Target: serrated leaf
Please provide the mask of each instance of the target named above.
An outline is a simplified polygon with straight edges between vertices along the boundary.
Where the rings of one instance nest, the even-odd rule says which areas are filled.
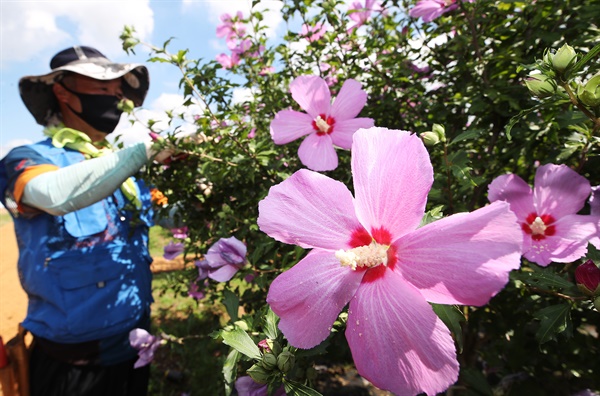
[[[253,359],[260,359],[261,355],[258,347],[247,333],[243,329],[235,328],[230,331],[225,331],[221,332],[221,335],[225,344],[228,345],[246,356]]]
[[[447,326],[454,336],[458,347],[458,352],[462,353],[463,348],[462,331],[461,323],[465,322],[465,318],[461,311],[455,306],[451,305],[435,304],[431,304],[433,309],[436,314],[443,322]]]
[[[225,385],[225,395],[228,396],[230,395],[233,389],[231,386],[234,382],[237,376],[237,364],[239,360],[241,355],[237,350],[233,349],[228,355],[223,365],[222,373],[223,373]]]
[[[272,311],[269,306],[266,316],[265,314],[265,320],[264,331],[266,336],[271,339],[276,339],[278,335],[278,329],[277,325],[279,320],[278,316]]]
[[[540,344],[542,344],[554,338],[556,334],[567,332],[567,336],[571,336],[571,331],[572,325],[570,315],[571,305],[567,303],[564,303],[547,307],[534,313],[534,317],[541,320],[540,327],[536,333],[536,338]]]
[[[223,304],[225,305],[227,312],[231,318],[231,322],[234,322],[238,320],[239,299],[237,295],[232,292],[228,289],[223,289]]]
[[[284,378],[284,388],[287,396],[322,396],[322,394],[315,390],[297,382],[289,380]]]

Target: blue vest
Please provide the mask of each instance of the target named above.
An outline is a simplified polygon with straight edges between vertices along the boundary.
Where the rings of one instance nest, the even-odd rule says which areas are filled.
[[[60,343],[77,343],[105,338],[131,330],[144,315],[148,315],[152,301],[150,264],[152,260],[148,251],[148,230],[152,223],[152,213],[149,189],[138,179],[139,197],[143,205],[142,210],[136,210],[118,189],[109,197],[90,206],[62,216],[53,216],[43,212],[31,218],[20,216],[14,217],[14,225],[20,252],[18,267],[20,280],[29,298],[28,313],[23,325],[35,335]],[[58,167],[63,167],[83,161],[85,156],[76,151],[54,147],[49,139],[28,146]],[[0,186],[6,187],[7,181],[0,174]]]

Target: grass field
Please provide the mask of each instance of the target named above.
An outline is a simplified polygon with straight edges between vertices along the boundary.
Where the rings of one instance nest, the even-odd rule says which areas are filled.
[[[2,226],[7,223],[11,222],[12,220],[11,216],[3,209],[0,209],[0,226]]]

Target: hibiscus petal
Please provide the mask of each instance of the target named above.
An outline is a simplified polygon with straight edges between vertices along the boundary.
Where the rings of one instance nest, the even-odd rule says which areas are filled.
[[[299,170],[283,182],[271,188],[267,197],[259,203],[259,216],[257,221],[261,230],[276,240],[290,244],[295,244],[305,248],[318,247],[333,250],[352,247],[350,243],[352,231],[363,229],[355,215],[352,195],[344,184],[321,174],[307,170]]]
[[[516,175],[512,174],[509,174],[496,177],[488,187],[488,198],[490,202],[501,201],[505,201],[509,203],[511,209],[521,221],[525,220],[529,214],[536,212],[533,202],[533,192],[531,188],[523,179]]]
[[[520,265],[521,249],[523,234],[517,223],[516,217],[506,202],[496,202],[471,213],[456,214],[429,224],[399,239],[395,244],[398,255],[398,263],[395,267],[405,279],[414,285],[428,301],[443,304],[484,305],[507,284],[510,270],[517,269]]]
[[[384,276],[372,282],[363,282],[351,300],[346,335],[358,372],[378,387],[400,395],[413,395],[423,392],[433,395],[446,389],[457,380],[459,367],[456,357],[454,343],[448,330],[416,289],[402,279],[401,275],[392,271],[386,271]]]
[[[274,143],[279,145],[286,144],[308,134],[315,132],[312,123],[313,118],[307,114],[291,110],[281,110],[276,115],[270,125],[270,133]]]
[[[268,303],[276,314],[281,318],[279,327],[292,345],[299,348],[309,349],[319,344],[328,337],[332,325],[343,308],[355,293],[364,275],[364,271],[354,271],[347,267],[342,267],[332,252],[314,250],[296,265],[280,275],[272,282],[267,298]]]
[[[228,264],[222,266],[216,270],[210,269],[208,277],[218,282],[227,282],[239,271],[240,267],[235,265]]]
[[[547,236],[543,239],[539,241],[533,241],[529,235],[525,235],[526,244],[524,244],[524,257],[533,262],[541,266],[546,266],[552,262],[569,263],[574,261],[584,256],[587,252],[588,241],[598,247],[600,244],[599,236],[600,224],[600,216],[576,215],[567,215],[558,220],[555,224],[555,234],[551,236]]]
[[[374,120],[370,118],[356,118],[342,121],[336,121],[333,132],[330,135],[334,144],[342,148],[347,149],[351,149],[354,134],[358,129],[374,127]]]
[[[293,98],[300,106],[304,110],[314,119],[321,114],[327,115],[329,112],[331,101],[330,91],[325,81],[321,78],[317,76],[312,76],[304,75],[296,78],[291,82],[289,87]]]
[[[357,81],[353,79],[348,79],[343,84],[330,109],[329,115],[333,117],[337,122],[341,120],[346,120],[354,118],[358,115],[365,105],[367,100],[367,93],[362,89],[362,85]]]
[[[302,163],[303,164],[310,169],[316,171],[325,171],[334,170],[338,165],[338,158],[330,136],[328,135],[319,135],[315,133],[306,137],[300,146],[298,152],[299,157]]]
[[[565,165],[560,165],[548,164],[538,168],[535,178],[534,191],[534,203],[538,210],[542,214],[550,214],[556,219],[569,214],[576,214],[584,205],[591,192],[591,187],[589,181]]]
[[[422,142],[417,136],[405,131],[391,130],[383,128],[360,129],[354,136],[352,163],[356,202],[356,213],[362,224],[371,232],[375,229],[384,228],[391,233],[393,240],[417,228],[423,216],[428,193],[433,182],[433,172],[428,154]]]

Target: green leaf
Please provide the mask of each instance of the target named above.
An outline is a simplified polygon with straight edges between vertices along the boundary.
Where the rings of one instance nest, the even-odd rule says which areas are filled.
[[[222,373],[223,373],[225,385],[225,392],[226,396],[229,396],[233,390],[231,386],[234,382],[237,376],[237,363],[241,356],[237,350],[233,349],[228,355],[223,365]]]
[[[588,259],[590,259],[594,261],[595,262],[600,262],[600,252],[596,247],[591,244],[588,244],[588,251],[586,257]]]
[[[469,393],[465,393],[471,395],[493,396],[493,390],[487,381],[484,375],[478,370],[467,368],[460,371],[462,372],[460,374],[462,380],[467,385]]]
[[[234,322],[238,320],[239,299],[237,295],[232,292],[228,289],[223,289],[223,304],[225,305],[227,312],[231,318],[231,322]]]
[[[540,344],[544,343],[555,338],[555,335],[561,333],[566,332],[566,336],[570,337],[572,334],[572,325],[570,316],[571,306],[569,303],[565,303],[547,307],[534,313],[534,317],[541,320],[540,327],[536,333],[536,338]]]
[[[477,137],[484,131],[481,129],[472,129],[464,132],[455,137],[448,145],[452,145],[453,144],[461,141],[464,140],[472,139]]]
[[[523,270],[519,272],[515,271],[511,273],[512,278],[521,281],[529,286],[544,289],[560,290],[563,291],[572,290],[576,287],[572,282],[555,272],[550,268],[541,268],[532,266],[530,271]]]
[[[306,386],[297,382],[289,380],[284,378],[284,387],[285,391],[288,396],[322,396],[322,394],[313,389]]]
[[[261,355],[258,347],[247,333],[243,330],[239,328],[235,328],[230,331],[223,331],[221,335],[225,344],[228,345],[243,354],[253,359],[260,359]]]
[[[269,306],[266,316],[265,314],[265,322],[264,331],[267,337],[271,339],[276,339],[278,335],[278,329],[277,325],[279,320],[278,316],[272,311]]]
[[[534,107],[520,111],[516,116],[513,116],[505,127],[505,131],[508,141],[512,139],[511,135],[511,131],[514,126],[515,125],[523,118],[530,113],[531,113],[538,110],[541,105],[536,105]]]
[[[570,70],[570,74],[572,74],[576,73],[580,70],[590,61],[596,58],[600,53],[600,43],[595,46],[573,66]]]
[[[420,227],[440,219],[444,216],[443,215],[442,209],[444,208],[444,205],[438,205],[425,213],[424,217],[423,217],[419,226]]]
[[[461,323],[465,322],[465,318],[461,311],[459,310],[457,306],[451,305],[435,304],[431,304],[435,313],[444,323],[450,330],[454,336],[456,342],[458,347],[458,352],[462,354],[463,347],[462,330]]]

